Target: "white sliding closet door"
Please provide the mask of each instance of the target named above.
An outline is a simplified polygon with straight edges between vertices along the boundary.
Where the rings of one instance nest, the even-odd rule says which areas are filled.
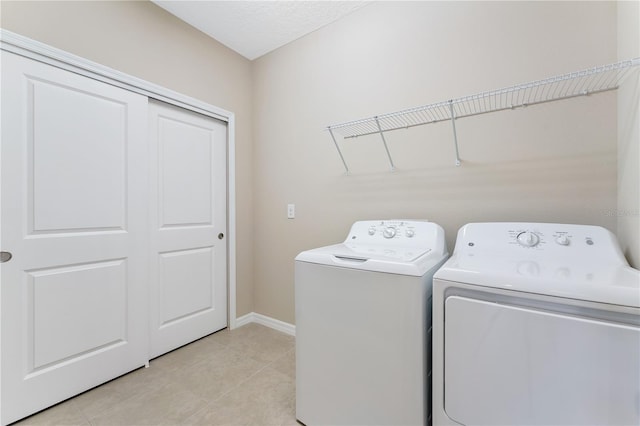
[[[227,237],[227,194],[226,190],[227,168],[227,123],[196,113],[155,101],[149,101],[150,125],[150,145],[151,243],[150,268],[151,274],[150,309],[151,315],[150,358],[155,357],[227,326]]]
[[[1,248],[13,257],[0,265],[1,347],[1,423],[6,424],[65,399],[145,364],[148,358],[148,320],[147,299],[148,277],[148,205],[147,98],[88,78],[2,51],[2,138],[0,147],[1,203]]]

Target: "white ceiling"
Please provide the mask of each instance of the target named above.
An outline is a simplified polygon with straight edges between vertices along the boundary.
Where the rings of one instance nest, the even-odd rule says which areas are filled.
[[[247,58],[252,60],[324,26],[369,3],[369,1],[248,1],[241,0],[225,1],[152,0],[155,4]]]

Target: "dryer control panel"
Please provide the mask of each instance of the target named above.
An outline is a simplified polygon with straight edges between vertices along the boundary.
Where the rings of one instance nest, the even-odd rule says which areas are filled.
[[[587,257],[597,257],[599,263],[608,259],[618,259],[621,255],[619,246],[614,235],[604,228],[597,226],[565,224],[533,223],[471,223],[463,227],[459,232],[456,250],[468,251],[477,253],[506,252],[535,255],[536,252],[545,252],[547,258],[556,254],[563,257],[572,256],[583,263]]]
[[[536,247],[541,248],[549,242],[557,244],[561,246],[568,246],[582,243],[583,242],[588,245],[594,245],[594,240],[591,234],[594,234],[593,231],[580,233],[575,230],[566,229],[561,226],[550,229],[540,229],[540,226],[531,226],[527,227],[521,227],[517,229],[511,229],[507,231],[511,238],[518,244],[523,247],[531,248]],[[576,241],[576,235],[578,238]]]
[[[572,298],[631,307],[640,307],[640,272],[630,267],[624,257],[614,234],[602,227],[570,224],[526,223],[471,223],[462,227],[458,233],[453,255],[435,275],[439,279],[496,288],[565,298],[570,294]]]

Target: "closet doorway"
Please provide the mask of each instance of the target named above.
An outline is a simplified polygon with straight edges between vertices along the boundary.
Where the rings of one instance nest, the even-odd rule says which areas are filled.
[[[226,121],[154,99],[154,93],[115,80],[111,81],[85,70],[73,72],[57,61],[36,60],[7,51],[2,45],[2,138],[0,146],[0,239],[2,254],[0,270],[0,425],[8,424],[142,366],[153,358],[227,326],[229,220],[228,150],[230,126]]]

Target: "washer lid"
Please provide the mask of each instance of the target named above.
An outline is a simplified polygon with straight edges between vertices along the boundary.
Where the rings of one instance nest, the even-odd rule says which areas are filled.
[[[318,248],[302,252],[296,257],[296,261],[320,264],[346,268],[413,276],[421,276],[445,259],[446,255],[434,251],[430,248],[425,247],[408,248],[396,247],[390,248],[385,246],[348,243],[342,243],[334,245]]]
[[[296,257],[296,261],[322,264],[347,268],[414,276],[421,276],[448,257],[443,228],[432,222],[408,220],[373,220],[354,222],[344,243],[323,247],[302,252]]]
[[[640,272],[630,267],[622,255],[614,235],[602,227],[577,225],[514,223],[478,223],[466,225],[459,231],[454,254],[436,274],[434,278],[461,283],[595,302],[640,308]],[[530,239],[520,238],[526,232],[534,234],[535,245],[529,247]]]

